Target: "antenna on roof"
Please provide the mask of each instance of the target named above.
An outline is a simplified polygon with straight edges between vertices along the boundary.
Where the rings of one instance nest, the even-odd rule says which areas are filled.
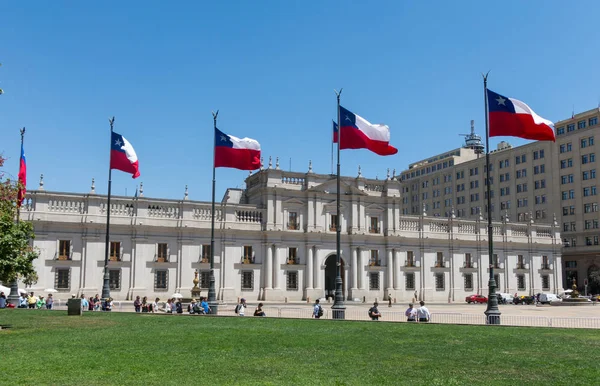
[[[470,134],[458,134],[465,137],[465,145],[462,147],[466,148],[473,149],[475,154],[480,155],[478,154],[483,154],[484,146],[482,142],[481,137],[475,134],[475,127],[474,120],[471,120],[471,130]]]

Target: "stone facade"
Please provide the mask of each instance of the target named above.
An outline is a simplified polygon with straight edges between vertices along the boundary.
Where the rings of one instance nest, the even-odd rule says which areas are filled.
[[[176,292],[189,297],[195,270],[199,270],[203,295],[207,294],[210,249],[211,203],[186,200],[112,197],[110,209],[102,195],[63,193],[38,190],[29,192],[20,216],[34,224],[36,236],[34,245],[41,253],[36,265],[40,280],[31,290],[38,291],[53,287],[59,291],[58,298],[83,293],[90,297],[101,292],[105,251],[106,212],[111,210],[110,261],[112,296],[118,300],[133,299],[136,295],[165,298]],[[270,168],[247,177],[245,190],[229,189],[216,208],[215,244],[215,275],[218,300],[232,303],[242,296],[251,300],[296,301],[324,297],[334,289],[336,241],[335,223],[336,205],[336,176],[287,172]],[[464,302],[465,296],[475,293],[487,294],[488,268],[487,222],[483,218],[467,219],[436,217],[423,212],[418,215],[402,215],[402,183],[392,176],[383,181],[359,178],[342,177],[341,208],[341,249],[344,295],[346,299],[385,300],[390,296],[400,302],[408,302],[414,298],[436,302]],[[556,292],[562,289],[561,260],[561,241],[558,224],[518,223],[504,220],[493,224],[495,262],[500,292],[531,294],[545,291]]]

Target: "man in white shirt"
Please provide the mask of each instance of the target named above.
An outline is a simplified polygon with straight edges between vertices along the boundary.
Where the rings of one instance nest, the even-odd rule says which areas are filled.
[[[419,322],[428,322],[430,319],[430,313],[426,307],[424,301],[420,301],[420,307],[417,311],[417,314]]]
[[[237,308],[237,312],[238,316],[244,316],[245,312],[246,307],[247,309],[246,301],[243,297],[240,301],[240,302],[236,308]]]

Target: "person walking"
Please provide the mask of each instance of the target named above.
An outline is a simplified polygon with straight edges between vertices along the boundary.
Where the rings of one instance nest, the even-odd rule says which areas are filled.
[[[381,313],[378,310],[378,302],[374,302],[373,307],[370,308],[368,312],[369,316],[373,320],[377,321],[380,317],[382,317]]]
[[[318,303],[320,303],[320,300],[316,298],[313,310],[313,315],[312,315],[315,319],[319,319],[322,315],[323,317],[323,311],[322,306]]]
[[[418,321],[421,322],[429,322],[430,318],[430,313],[426,307],[424,301],[420,301],[420,307],[417,311]]]
[[[247,307],[246,301],[243,297],[240,301],[240,302],[236,307],[235,311],[238,316],[244,316],[245,312],[245,310]]]

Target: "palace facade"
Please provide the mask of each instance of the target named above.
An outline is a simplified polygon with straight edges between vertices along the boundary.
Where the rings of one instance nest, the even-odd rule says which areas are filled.
[[[52,192],[41,189],[29,192],[21,213],[22,219],[33,222],[36,235],[34,245],[41,254],[35,262],[39,280],[30,290],[42,292],[49,287],[58,290],[57,299],[84,293],[87,297],[101,292],[104,266],[106,213],[111,212],[110,254],[109,269],[111,296],[118,300],[129,300],[138,295],[165,298],[177,292],[189,297],[195,271],[199,272],[201,292],[207,295],[210,259],[213,254],[218,300],[234,303],[240,296],[250,300],[295,301],[318,298],[333,293],[336,273],[336,179],[333,175],[287,172],[270,167],[247,177],[245,190],[228,189],[222,201],[216,205],[215,251],[210,251],[211,203],[187,200],[171,200],[140,197],[112,197],[110,209],[103,195]],[[483,218],[459,219],[452,214],[446,218],[432,216],[424,211],[417,215],[402,215],[402,183],[393,177],[382,180],[365,179],[360,174],[356,178],[341,177],[341,263],[344,297],[349,300],[395,299],[406,303],[414,298],[436,302],[463,302],[466,296],[475,293],[486,294],[489,273],[487,222]],[[499,292],[519,293],[556,292],[563,288],[561,269],[561,241],[558,224],[515,223],[505,218],[493,224],[494,250],[493,261]]]

